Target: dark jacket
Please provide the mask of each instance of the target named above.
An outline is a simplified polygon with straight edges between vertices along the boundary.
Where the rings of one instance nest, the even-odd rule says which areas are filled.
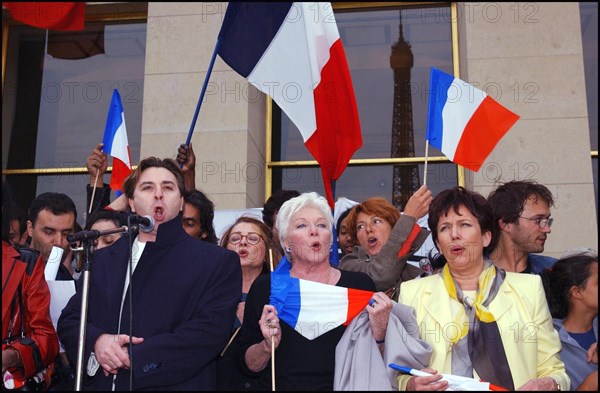
[[[132,277],[133,303],[133,336],[144,338],[144,342],[133,346],[132,366],[134,390],[214,390],[216,386],[216,358],[227,342],[241,292],[241,273],[239,257],[236,253],[189,236],[183,231],[180,215],[172,220],[159,226],[156,241],[147,243]],[[105,377],[101,368],[92,378],[87,375],[86,366],[97,339],[102,333],[115,334],[119,331],[119,313],[129,259],[128,236],[124,236],[111,246],[97,251],[93,257],[89,293],[89,304],[84,360],[84,377],[83,388],[89,390],[111,390],[112,376]],[[59,336],[71,361],[76,361],[82,290],[79,289],[64,309],[58,323]],[[121,317],[121,334],[129,334],[130,319],[129,292],[127,292]],[[129,371],[120,369],[115,382],[116,390],[129,390]],[[81,287],[83,279],[76,284]]]

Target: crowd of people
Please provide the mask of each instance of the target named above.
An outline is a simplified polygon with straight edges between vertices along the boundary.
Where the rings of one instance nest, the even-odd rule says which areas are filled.
[[[100,143],[89,154],[88,217],[84,229],[94,236],[90,250],[94,268],[87,283],[80,278],[85,263],[69,235],[79,232],[75,203],[64,193],[40,193],[25,212],[12,201],[9,188],[3,183],[2,248],[2,367],[5,389],[74,390],[77,358],[83,352],[82,390],[272,390],[275,383],[278,390],[333,390],[335,386],[358,388],[347,375],[376,375],[373,361],[347,363],[364,369],[340,376],[339,354],[362,353],[355,348],[338,348],[355,340],[347,336],[361,330],[361,342],[372,356],[388,359],[394,353],[410,368],[426,372],[413,374],[384,369],[384,385],[401,390],[447,390],[453,382],[449,376],[474,378],[511,390],[597,390],[598,292],[598,258],[595,249],[574,249],[557,259],[542,255],[554,220],[550,214],[555,200],[547,187],[533,181],[511,181],[500,185],[486,197],[458,186],[433,195],[425,184],[416,191],[401,210],[376,195],[340,212],[336,223],[327,201],[317,193],[278,189],[264,204],[262,219],[242,215],[218,238],[213,225],[215,205],[195,184],[196,158],[191,145],[178,147],[176,159],[146,157],[125,180],[122,197],[110,201],[111,189],[102,180],[109,163]],[[278,268],[299,281],[302,288],[325,285],[369,294],[370,300],[358,310],[365,331],[337,323],[309,339],[282,317],[272,302],[271,270]],[[49,315],[51,297],[44,268],[54,252],[62,256],[55,280],[73,280],[77,289],[63,309],[55,330]],[[436,249],[427,256],[435,270],[425,271],[409,260],[431,234]],[[394,351],[412,352],[392,339],[403,323],[419,351],[419,361]],[[151,225],[129,230],[127,224],[132,216],[151,217]],[[84,343],[79,336],[82,308],[87,311]],[[332,244],[339,244],[339,264],[332,261]],[[428,230],[416,224],[427,215]]]

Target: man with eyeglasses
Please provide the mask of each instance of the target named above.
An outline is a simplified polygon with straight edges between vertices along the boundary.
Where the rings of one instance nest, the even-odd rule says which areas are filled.
[[[488,200],[493,210],[497,233],[492,240],[491,252],[489,256],[493,263],[506,271],[540,274],[546,269],[552,267],[557,260],[554,258],[536,254],[544,252],[544,246],[554,220],[551,216],[550,207],[554,205],[553,195],[547,187],[530,180],[511,181],[501,185],[488,196]]]

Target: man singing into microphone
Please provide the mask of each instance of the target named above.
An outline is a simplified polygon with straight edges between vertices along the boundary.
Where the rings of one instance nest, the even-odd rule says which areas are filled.
[[[130,254],[128,236],[123,236],[111,246],[94,252],[90,283],[82,385],[83,390],[215,390],[216,369],[214,360],[225,345],[235,316],[235,310],[241,294],[241,272],[239,258],[236,253],[189,236],[183,231],[180,213],[184,202],[182,195],[184,187],[181,171],[174,160],[150,157],[141,161],[136,170],[125,180],[124,189],[131,211],[138,216],[149,216],[152,220],[145,220],[133,242],[131,263],[133,273],[130,286],[129,276]],[[82,291],[77,291],[62,312],[58,325],[58,334],[72,362],[76,361],[77,355]],[[145,225],[153,220],[155,226]]]

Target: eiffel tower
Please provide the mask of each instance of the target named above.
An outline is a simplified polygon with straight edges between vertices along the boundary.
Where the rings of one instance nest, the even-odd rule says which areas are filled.
[[[412,99],[410,87],[411,77],[411,69],[415,60],[410,45],[405,41],[403,36],[402,15],[400,10],[399,38],[397,42],[391,46],[390,65],[394,72],[394,96],[391,158],[415,157],[412,109]],[[393,167],[393,188],[392,203],[399,209],[403,209],[411,195],[419,188],[420,182],[417,164],[398,164]]]

